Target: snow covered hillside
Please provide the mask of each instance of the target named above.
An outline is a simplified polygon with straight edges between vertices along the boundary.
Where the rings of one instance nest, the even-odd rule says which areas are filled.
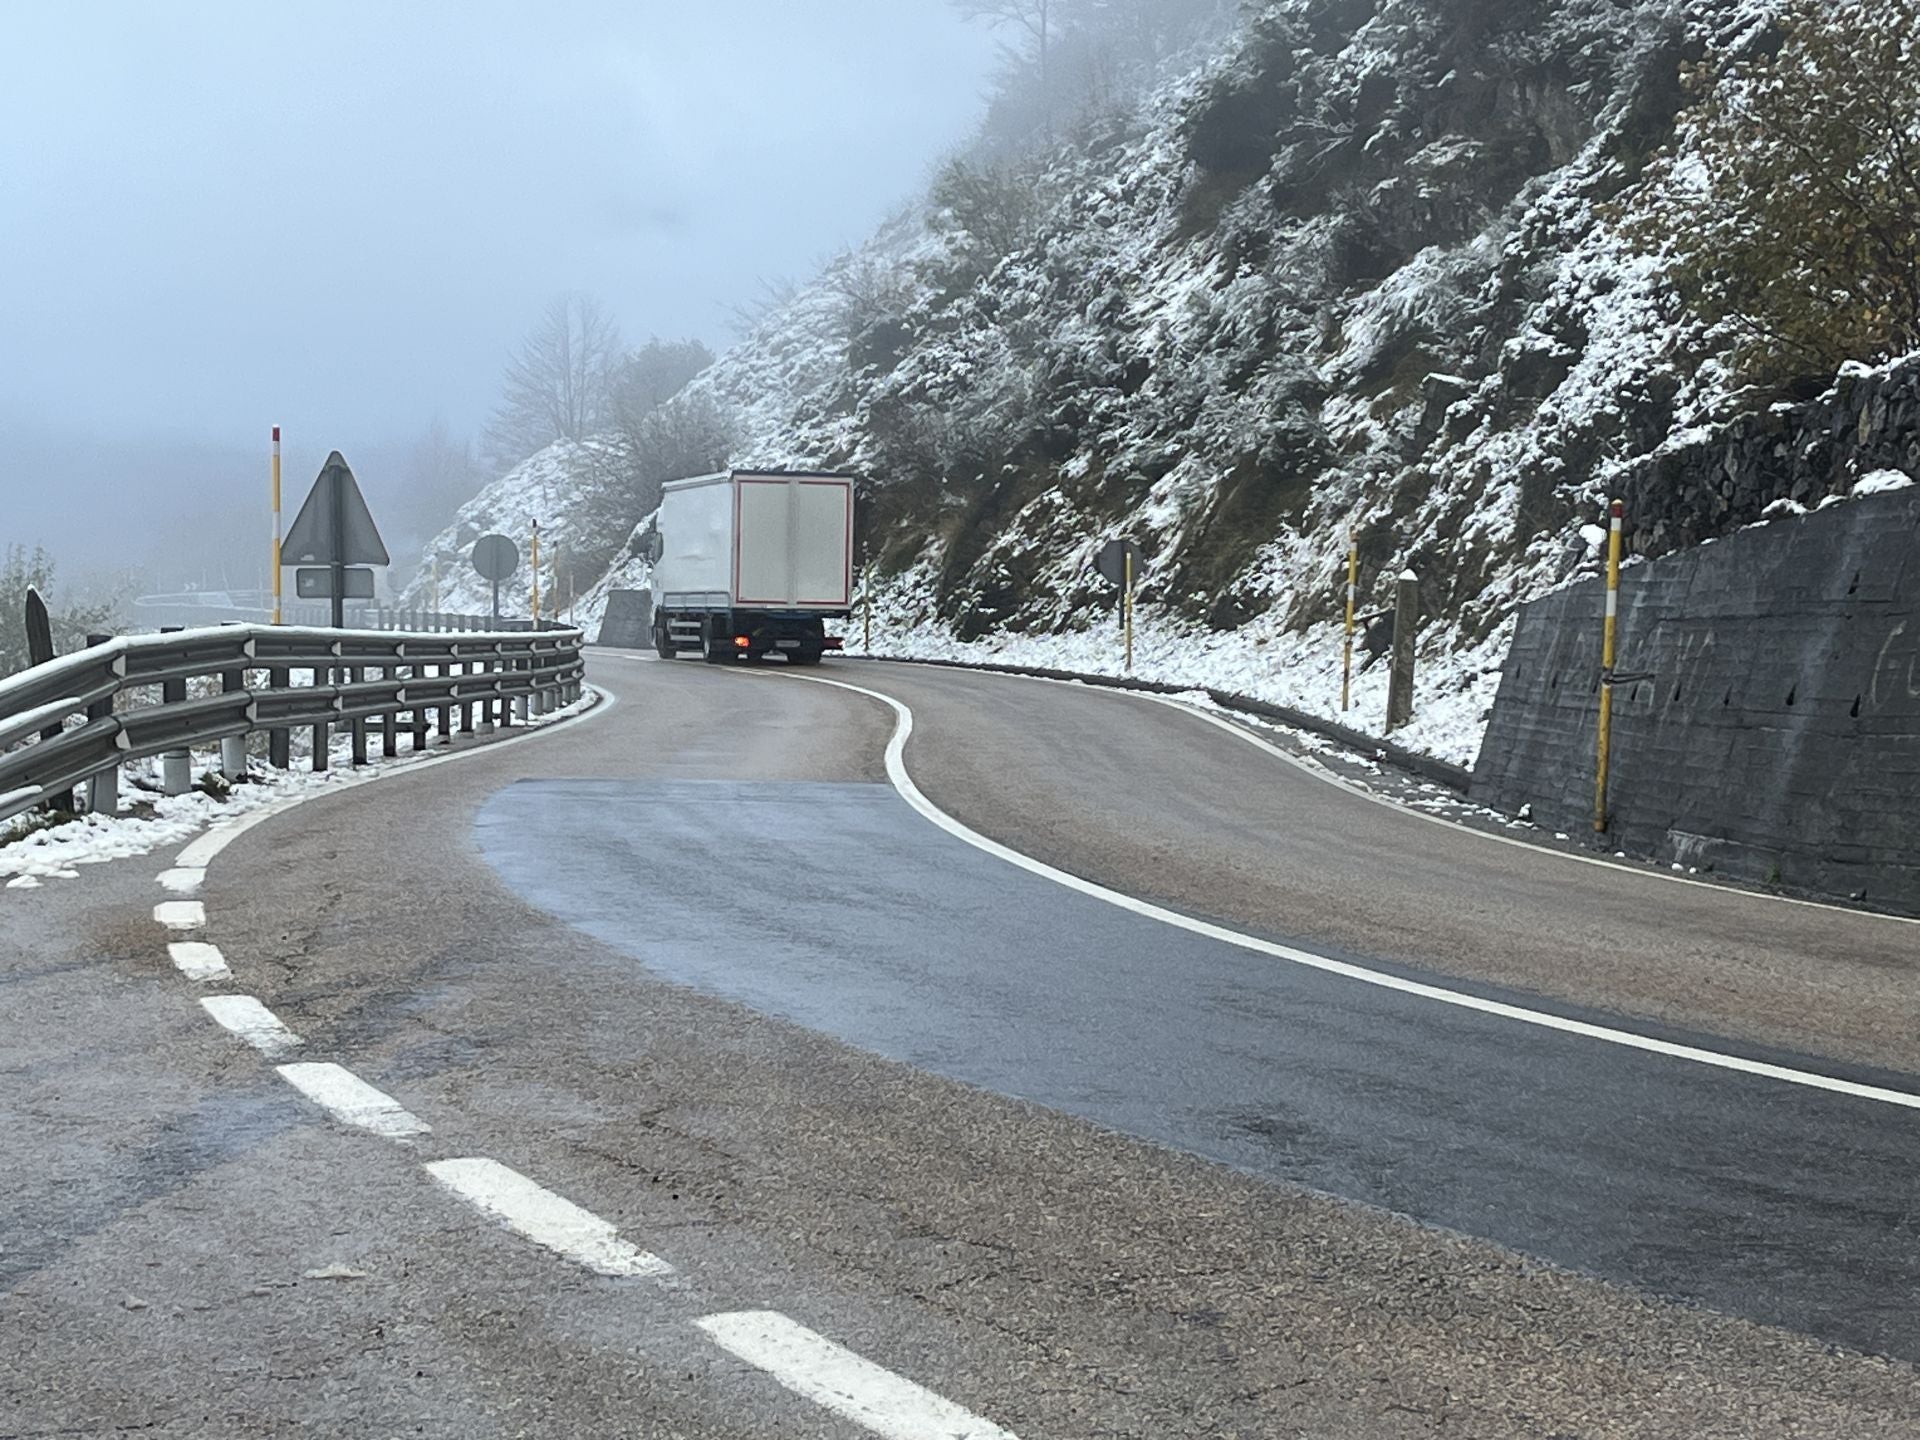
[[[577,517],[582,496],[590,486],[605,482],[618,461],[618,446],[611,440],[577,444],[562,440],[539,452],[491,484],[457,512],[453,522],[425,547],[416,576],[399,601],[404,607],[436,608],[443,613],[475,615],[489,614],[493,588],[469,563],[476,540],[491,532],[507,536],[520,551],[519,574],[501,587],[502,614],[515,620],[529,617],[531,606],[531,555],[533,525],[540,526],[542,614],[554,614],[556,589],[562,616],[572,599],[579,623],[597,626],[605,598],[592,610],[584,603],[602,576],[575,569],[568,556],[581,548]]]
[[[1113,593],[1089,563],[1103,541],[1125,534],[1142,546],[1139,674],[1221,685],[1326,713],[1338,708],[1339,613],[1350,537],[1360,550],[1363,612],[1385,609],[1400,570],[1419,574],[1426,617],[1417,721],[1406,742],[1470,764],[1495,690],[1515,606],[1594,563],[1593,525],[1608,494],[1639,495],[1760,403],[1732,393],[1721,338],[1683,320],[1648,261],[1632,256],[1609,217],[1675,130],[1683,65],[1760,33],[1774,8],[1767,0],[1269,0],[1229,52],[1165,88],[1136,115],[1088,120],[1043,166],[950,168],[920,213],[829,268],[671,403],[719,405],[734,427],[733,464],[848,468],[866,478],[862,544],[877,568],[875,649],[1118,669]],[[1782,495],[1804,505],[1858,480],[1856,457],[1836,455],[1830,477],[1757,482],[1739,502],[1634,531],[1641,554],[1746,524]],[[1349,723],[1377,730],[1384,716],[1384,666],[1361,682]],[[526,514],[526,475],[474,503]]]

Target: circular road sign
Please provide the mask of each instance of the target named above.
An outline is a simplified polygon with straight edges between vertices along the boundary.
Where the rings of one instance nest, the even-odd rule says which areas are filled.
[[[483,578],[495,582],[501,582],[511,577],[517,569],[519,562],[518,548],[507,536],[490,534],[480,538],[475,544],[471,558],[473,566]]]

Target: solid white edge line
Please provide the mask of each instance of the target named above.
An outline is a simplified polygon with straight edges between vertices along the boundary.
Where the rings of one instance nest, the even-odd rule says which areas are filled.
[[[153,920],[170,930],[183,931],[203,928],[207,922],[204,904],[196,900],[165,901],[154,907]]]
[[[230,971],[219,948],[205,942],[169,942],[168,947],[169,957],[178,970],[189,979],[203,983],[231,978]]]
[[[938,672],[980,674],[1160,704],[1216,725],[1292,765],[1317,780],[1396,813],[1447,828],[1459,834],[1524,850],[1534,855],[1601,868],[1641,880],[1693,887],[1738,900],[1792,906],[1901,925],[1920,926],[1920,918],[1861,909],[1830,902],[1756,891],[1645,866],[1624,863],[1608,857],[1563,850],[1519,836],[1501,834],[1419,809],[1389,796],[1379,794],[1273,745],[1243,724],[1173,696],[1075,680],[1023,674],[971,665],[933,665],[905,659],[880,662]],[[1356,753],[1340,742],[1328,739],[1326,743],[1346,753]],[[795,676],[832,684],[818,676]]]
[[[221,995],[201,998],[200,1003],[218,1023],[271,1058],[277,1058],[303,1044],[302,1038],[290,1030],[258,998],[248,995]]]
[[[396,779],[547,736],[603,716],[617,705],[617,696],[590,682],[584,686],[599,698],[593,706],[564,720],[525,729],[509,737],[487,741],[456,752],[374,766],[361,772],[344,774],[323,788],[299,793],[263,807],[232,822],[224,823],[193,840],[176,857],[176,867],[205,869],[224,850],[247,831],[306,802],[378,781]]]
[[[893,709],[897,724],[885,752],[886,769],[895,788],[921,816],[977,849],[1060,885],[1117,907],[1258,954],[1439,1003],[1662,1056],[1920,1111],[1920,1095],[1874,1086],[1667,1041],[1612,1027],[1592,1024],[1409,979],[1241,933],[1221,925],[1189,917],[1062,871],[975,832],[934,805],[918,788],[905,767],[904,751],[913,729],[912,710],[894,697],[847,682],[812,676],[795,678],[863,695]]]
[[[398,1102],[343,1067],[330,1062],[303,1062],[278,1066],[281,1077],[341,1122],[397,1140],[431,1132],[431,1127],[400,1106]]]
[[[601,1275],[616,1278],[656,1278],[672,1274],[674,1268],[661,1258],[620,1239],[615,1226],[503,1164],[483,1156],[440,1160],[424,1167],[437,1182],[524,1237]]]
[[[722,1349],[772,1377],[785,1388],[888,1440],[1018,1440],[1012,1433],[833,1342],[777,1311],[751,1311],[709,1315],[695,1322]]]

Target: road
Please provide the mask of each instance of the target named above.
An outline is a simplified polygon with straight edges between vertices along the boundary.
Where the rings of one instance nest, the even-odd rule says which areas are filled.
[[[951,824],[932,825],[887,783],[894,714],[881,701],[798,676],[604,655],[594,673],[618,703],[566,729],[302,806],[251,831],[210,862],[198,899],[233,983],[199,988],[173,969],[152,914],[162,856],[4,902],[8,1208],[0,1222],[0,1433],[850,1436],[878,1433],[1255,1436],[1912,1434],[1915,1111],[1844,1086],[1915,1092],[1913,927],[1605,869],[1472,836],[1362,800],[1204,719],[1152,701],[997,677],[843,663],[825,671],[911,708],[905,769]],[[305,1041],[285,1059],[345,1066],[430,1129],[377,1137],[324,1111],[197,1005],[209,987],[255,995]],[[589,1213],[547,1208],[544,1245],[470,1201],[501,1165]],[[1842,1082],[1840,1091],[1660,1051],[1661,1045]],[[1032,858],[1025,869],[967,842],[967,827]],[[1284,958],[1351,963],[1380,984]]]

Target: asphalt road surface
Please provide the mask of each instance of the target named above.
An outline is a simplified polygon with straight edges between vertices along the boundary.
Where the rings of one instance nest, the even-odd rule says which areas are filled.
[[[898,696],[916,719],[904,764],[934,806],[1025,855],[1135,898],[1385,977],[1373,985],[1106,901],[985,852],[908,807],[882,759],[896,718],[882,703],[797,676],[605,655],[595,675],[619,703],[567,728],[299,806],[207,857],[203,882],[162,893],[163,855],[0,900],[0,1168],[0,1434],[1343,1436],[1914,1435],[1915,1129],[1915,928],[1602,868],[1473,837],[1367,802],[1188,713],[1133,698],[994,677],[842,663],[826,674]],[[199,1001],[253,996],[282,1032],[229,1008],[230,1034]],[[1792,1070],[1796,1080],[1686,1057],[1660,1045]],[[176,966],[211,953],[232,973],[197,982]]]

